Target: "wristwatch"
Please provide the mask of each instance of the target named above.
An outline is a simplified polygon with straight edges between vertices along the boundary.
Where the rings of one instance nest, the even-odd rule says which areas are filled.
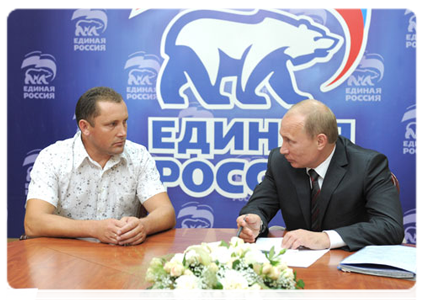
[[[260,227],[259,234],[263,233],[265,231],[265,227],[263,226],[263,222],[261,218],[260,219],[261,222]]]

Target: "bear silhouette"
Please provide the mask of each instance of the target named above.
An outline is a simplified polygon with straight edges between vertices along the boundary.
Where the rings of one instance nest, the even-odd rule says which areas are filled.
[[[75,35],[78,36],[99,36],[98,30],[102,29],[104,27],[102,23],[98,21],[94,20],[81,20],[77,22],[75,31]]]
[[[128,79],[128,85],[147,85],[151,86],[153,80],[157,75],[156,73],[150,70],[146,69],[134,69],[129,72]]]
[[[208,109],[229,109],[236,106],[247,109],[269,109],[271,100],[262,88],[284,107],[289,108],[284,98],[294,103],[310,97],[309,93],[301,92],[297,87],[293,71],[310,67],[316,63],[329,61],[343,44],[343,38],[330,32],[327,28],[307,18],[299,17],[283,12],[276,12],[259,10],[251,14],[238,14],[233,12],[213,11],[191,11],[175,18],[166,30],[162,38],[162,55],[165,60],[158,77],[158,99],[162,108],[181,109],[187,107],[189,102],[185,90],[190,88],[198,102]]]
[[[348,78],[348,85],[367,86],[373,86],[375,82],[380,82],[384,75],[384,68],[383,57],[377,54],[365,54],[361,60],[359,64],[352,75]]]
[[[27,86],[29,84],[36,85],[47,85],[51,79],[53,75],[54,74],[50,71],[45,69],[41,69],[29,68],[25,73],[25,77],[24,82]]]
[[[355,70],[354,74],[350,76],[349,77],[347,81],[348,86],[374,86],[373,79],[377,79],[379,75],[379,74],[371,70]]]

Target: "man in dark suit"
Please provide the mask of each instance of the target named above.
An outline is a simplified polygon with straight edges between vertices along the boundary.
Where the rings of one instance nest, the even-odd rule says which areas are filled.
[[[359,249],[367,245],[400,244],[404,236],[402,219],[403,215],[398,193],[391,180],[391,174],[386,156],[375,151],[361,148],[342,136],[338,136],[338,130],[335,116],[327,106],[316,100],[305,100],[291,107],[282,119],[280,133],[283,140],[282,146],[271,151],[269,155],[267,171],[262,181],[255,189],[248,203],[243,207],[237,220],[238,227],[243,226],[240,237],[247,242],[254,242],[258,236],[266,236],[268,232],[268,223],[280,209],[288,231],[284,236],[282,247],[296,249],[302,246],[312,249],[343,248],[352,251]],[[312,180],[308,172],[313,169],[317,177]],[[312,191],[313,182],[319,185]]]

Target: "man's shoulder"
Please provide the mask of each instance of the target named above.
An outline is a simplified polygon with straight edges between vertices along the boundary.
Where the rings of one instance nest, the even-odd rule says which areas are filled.
[[[51,170],[55,169],[60,170],[64,167],[68,165],[71,160],[74,142],[74,137],[66,139],[57,141],[49,145],[40,151],[36,159],[34,167],[39,166],[43,168],[48,168]]]
[[[141,155],[149,155],[149,153],[147,149],[144,145],[134,142],[130,140],[126,140],[124,151],[125,155],[129,157],[130,158],[137,157],[138,160],[140,156]]]
[[[145,151],[147,150],[145,146],[141,144],[134,142],[130,140],[126,140],[125,146],[125,150],[136,151]]]
[[[356,164],[360,161],[366,164],[369,161],[376,159],[380,159],[384,160],[387,159],[385,154],[382,153],[375,150],[363,147],[354,143],[348,139],[340,136],[338,140],[337,147],[344,147],[346,155],[348,158],[348,160],[353,160]]]
[[[44,148],[41,152],[46,153],[61,153],[67,150],[71,150],[75,140],[75,136],[70,138],[62,140],[59,140],[51,144]]]
[[[355,153],[361,154],[376,155],[381,153],[377,151],[372,149],[366,148],[362,146],[356,144],[347,138],[342,136],[339,136],[338,140],[338,144],[340,143],[341,145],[347,149],[347,151]]]

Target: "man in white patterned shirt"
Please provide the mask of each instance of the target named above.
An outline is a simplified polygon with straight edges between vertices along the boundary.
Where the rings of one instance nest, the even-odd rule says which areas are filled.
[[[109,88],[95,87],[83,94],[76,105],[75,114],[80,131],[73,138],[57,142],[41,151],[33,167],[27,198],[25,219],[24,223],[26,236],[31,237],[43,236],[60,237],[96,238],[102,242],[121,245],[135,245],[143,242],[148,235],[174,227],[176,222],[174,209],[159,176],[154,160],[144,146],[126,140],[128,114],[126,105],[120,94]],[[136,213],[141,202],[149,214],[143,218],[136,218]]]

